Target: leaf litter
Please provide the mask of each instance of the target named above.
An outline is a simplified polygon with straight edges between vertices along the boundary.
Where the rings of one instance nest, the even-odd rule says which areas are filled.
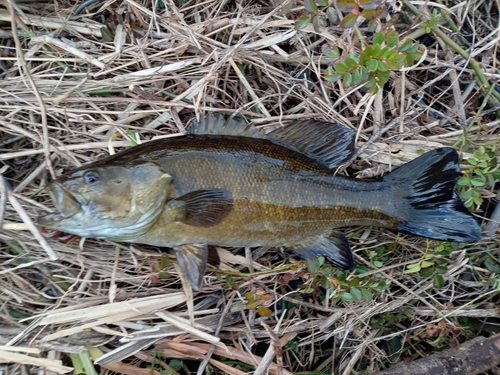
[[[339,48],[346,53],[359,49],[360,34],[369,39],[372,33],[357,15],[349,16],[358,26],[358,32],[319,20],[322,13],[333,15],[319,1],[296,2],[138,1],[91,3],[76,16],[73,2],[10,2],[0,12],[2,46],[0,96],[0,194],[0,277],[1,291],[0,360],[13,374],[34,367],[61,374],[81,365],[87,373],[104,369],[118,373],[202,373],[206,368],[219,373],[293,373],[307,370],[344,374],[372,371],[452,346],[474,336],[498,332],[499,251],[498,225],[490,224],[490,237],[471,245],[444,244],[369,227],[347,229],[359,265],[354,272],[339,272],[322,260],[304,261],[278,249],[217,249],[221,266],[209,269],[204,290],[195,293],[182,278],[172,256],[152,247],[95,240],[43,238],[31,220],[51,207],[45,187],[49,177],[154,138],[184,134],[186,122],[210,112],[241,115],[259,126],[270,126],[294,119],[313,118],[341,123],[357,131],[358,158],[340,172],[364,178],[378,177],[436,147],[452,146],[461,151],[463,169],[469,170],[481,144],[497,158],[499,141],[498,103],[493,95],[486,99],[475,79],[475,70],[460,53],[444,44],[438,34],[425,34],[425,18],[415,16],[405,2],[394,26],[401,36],[417,38],[424,53],[421,63],[391,72],[389,82],[377,93],[325,79],[325,71],[337,61]],[[481,2],[460,3],[451,1],[445,13],[475,37],[458,33],[458,41],[481,65],[485,78],[499,80],[496,66],[498,10],[495,5]],[[487,220],[496,205],[498,186],[486,183],[470,187],[470,198],[478,217]],[[295,29],[295,19],[311,19],[307,12],[317,12],[318,20]],[[426,16],[443,6],[429,1],[418,9]]]

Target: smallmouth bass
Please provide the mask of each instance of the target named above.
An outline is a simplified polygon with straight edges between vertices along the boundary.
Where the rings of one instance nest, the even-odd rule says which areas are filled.
[[[481,229],[472,215],[464,206],[455,191],[455,185],[460,173],[457,152],[451,148],[440,148],[429,152],[402,166],[378,181],[362,181],[335,175],[334,169],[353,157],[355,132],[341,125],[316,121],[296,121],[267,133],[237,120],[210,115],[188,127],[189,135],[147,142],[67,173],[49,184],[49,193],[58,212],[38,217],[38,225],[85,237],[104,238],[173,248],[181,270],[196,290],[201,288],[207,263],[208,245],[235,247],[286,247],[302,257],[324,256],[337,267],[348,270],[355,264],[347,237],[337,228],[354,225],[372,225],[439,240],[461,242],[476,241],[481,238]]]

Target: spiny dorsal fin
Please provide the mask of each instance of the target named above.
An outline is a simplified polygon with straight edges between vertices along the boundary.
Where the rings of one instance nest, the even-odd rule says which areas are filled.
[[[267,134],[266,138],[278,144],[304,154],[309,157],[325,165],[330,169],[338,167],[353,157],[355,150],[354,143],[356,132],[340,124],[311,120],[306,120],[302,121],[294,121],[283,127],[278,128]]]
[[[194,121],[185,129],[191,134],[204,135],[214,135],[237,136],[255,138],[266,138],[265,133],[261,130],[252,125],[246,123],[244,120],[231,118],[227,118],[221,115],[208,114],[206,117],[200,119],[200,121]]]

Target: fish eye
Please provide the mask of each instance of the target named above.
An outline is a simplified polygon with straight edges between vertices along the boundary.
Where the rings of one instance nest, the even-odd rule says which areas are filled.
[[[99,181],[100,177],[98,173],[95,171],[88,171],[90,172],[86,172],[83,177],[86,183],[90,185],[95,183]]]

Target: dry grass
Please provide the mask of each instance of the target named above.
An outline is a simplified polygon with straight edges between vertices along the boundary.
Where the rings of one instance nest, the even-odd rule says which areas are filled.
[[[405,267],[422,259],[439,244],[374,228],[347,229],[360,268],[342,283],[323,266],[318,268],[273,249],[254,250],[252,264],[243,249],[233,253],[220,248],[221,267],[206,274],[207,287],[199,294],[181,283],[175,263],[157,249],[138,245],[125,246],[91,239],[66,242],[55,238],[45,240],[29,220],[51,209],[44,188],[49,177],[152,138],[182,133],[188,120],[210,112],[242,114],[260,126],[303,117],[340,122],[358,131],[359,158],[349,167],[363,177],[377,176],[416,157],[420,152],[444,145],[458,147],[469,157],[477,144],[499,145],[498,105],[485,99],[466,60],[437,38],[423,39],[427,55],[419,66],[393,73],[391,81],[375,96],[325,81],[323,71],[332,60],[321,55],[321,46],[327,42],[346,48],[357,45],[354,31],[337,27],[294,31],[294,20],[304,12],[301,1],[242,2],[196,1],[155,2],[110,0],[89,6],[78,16],[72,16],[73,2],[9,2],[0,9],[1,30],[0,135],[0,228],[0,363],[11,362],[8,373],[20,373],[32,365],[60,374],[79,363],[91,374],[93,367],[126,374],[195,373],[197,366],[221,373],[240,374],[257,368],[256,373],[288,374],[307,370],[345,375],[376,370],[400,359],[413,359],[477,335],[499,331],[500,313],[498,309],[499,274],[484,265],[487,258],[499,259],[498,233],[476,244],[455,248],[446,261],[445,287],[434,288],[433,275],[405,274]],[[498,80],[497,58],[499,10],[495,2],[473,1],[447,3],[449,16],[461,25],[462,45],[480,65],[490,84]],[[334,302],[331,293],[348,291],[358,278],[362,283],[386,281],[388,287],[372,286],[372,299]],[[397,27],[402,39],[421,30],[423,18],[415,18],[404,6]],[[261,317],[247,307],[245,293],[256,293],[273,310],[270,317]],[[101,29],[118,15],[126,21],[115,25],[114,41],[104,41]],[[441,6],[439,2],[420,7],[423,15]],[[481,193],[488,199],[499,193],[486,185]],[[190,357],[198,361],[183,361],[181,370],[172,359]],[[476,212],[480,217],[492,209],[486,203]],[[7,198],[5,181],[15,188]],[[93,365],[90,359],[108,353]],[[281,9],[293,9],[283,16]],[[361,33],[369,34],[361,23]]]

